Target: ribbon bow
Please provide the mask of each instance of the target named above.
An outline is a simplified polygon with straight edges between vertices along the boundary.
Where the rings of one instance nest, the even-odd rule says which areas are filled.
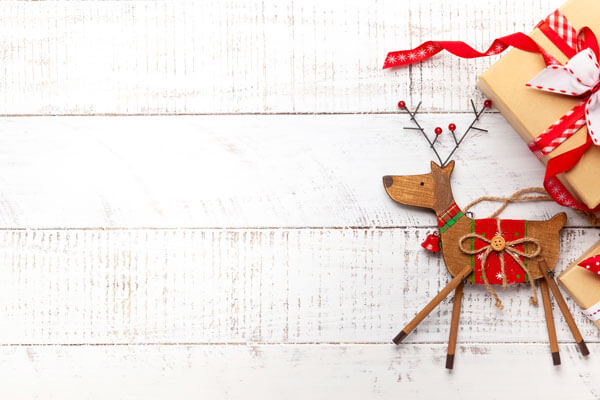
[[[462,236],[459,240],[459,247],[462,252],[469,255],[473,255],[482,253],[481,266],[481,271],[487,290],[493,295],[496,300],[496,307],[503,309],[502,303],[498,295],[489,283],[485,269],[487,259],[490,253],[496,251],[500,260],[501,272],[503,280],[503,286],[507,286],[507,279],[505,271],[504,254],[505,253],[512,257],[515,261],[530,277],[531,275],[520,257],[529,258],[533,258],[539,255],[541,251],[541,246],[537,239],[528,237],[524,237],[511,241],[506,241],[502,235],[500,219],[497,219],[497,233],[491,240],[477,233],[470,233]],[[469,247],[463,247],[463,241],[473,238],[481,240],[488,244],[478,249],[473,250]],[[525,243],[530,243],[535,244],[536,249],[532,252],[524,252],[515,247],[516,246]],[[537,305],[537,293],[535,288],[534,281],[530,279],[532,292],[531,303]]]
[[[584,106],[585,112],[585,120],[588,130],[589,135],[595,145],[600,145],[600,93],[597,92],[600,88],[600,67],[595,52],[590,48],[585,48],[572,57],[565,66],[553,65],[548,66],[530,81],[525,86],[544,91],[572,96],[579,96],[586,95],[588,96]]]

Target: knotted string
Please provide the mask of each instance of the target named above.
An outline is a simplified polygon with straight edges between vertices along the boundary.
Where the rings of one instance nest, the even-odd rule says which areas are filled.
[[[505,271],[504,252],[512,257],[530,278],[531,274],[520,257],[527,258],[535,258],[541,253],[541,247],[540,243],[537,239],[525,236],[519,239],[505,242],[504,247],[497,251],[500,262],[503,288],[507,286],[507,279]],[[492,294],[496,301],[496,307],[503,309],[502,303],[498,295],[488,281],[485,269],[487,258],[492,251],[496,251],[492,245],[492,240],[476,233],[470,233],[462,236],[459,240],[459,247],[462,252],[469,255],[473,255],[482,253],[481,264],[483,279],[487,290]],[[497,235],[502,237],[501,220],[496,217],[511,203],[515,202],[538,201],[553,201],[542,188],[532,188],[521,189],[508,197],[497,197],[487,196],[481,197],[470,203],[464,210],[465,212],[473,206],[483,201],[501,201],[504,203],[488,218],[495,218],[497,222]],[[463,242],[468,239],[476,239],[484,241],[487,245],[475,250],[463,247]],[[535,244],[536,249],[532,252],[525,252],[516,248],[516,246],[525,243],[530,243]],[[538,305],[537,293],[533,279],[530,279],[532,294],[530,301],[533,305]],[[537,193],[537,196],[524,196],[530,193]]]
[[[508,197],[484,196],[478,198],[467,205],[464,209],[465,214],[470,208],[483,201],[502,201],[503,203],[495,212],[487,218],[496,218],[510,203],[536,201],[554,201],[543,188],[535,187],[530,187],[518,191]],[[536,193],[540,196],[523,196],[530,193]]]
[[[526,258],[533,258],[539,255],[541,251],[540,243],[536,238],[524,237],[516,240],[505,242],[503,249],[497,251],[500,262],[503,288],[507,286],[507,279],[505,271],[504,252],[512,257],[527,275],[531,277],[529,270],[519,256]],[[481,261],[481,267],[483,279],[487,290],[493,295],[496,300],[496,307],[503,309],[502,303],[496,292],[490,284],[485,270],[487,258],[492,251],[496,251],[492,246],[492,241],[477,233],[470,233],[462,236],[459,240],[459,247],[462,252],[469,255],[473,255],[483,253]],[[489,244],[475,250],[463,247],[463,241],[474,238],[481,240]],[[525,243],[531,243],[536,245],[535,251],[531,252],[524,252],[515,247],[516,246]],[[536,306],[538,304],[536,291],[533,279],[529,279],[532,291],[532,296],[529,301]],[[502,236],[502,232],[501,228],[500,219],[496,219],[498,231],[495,235]]]

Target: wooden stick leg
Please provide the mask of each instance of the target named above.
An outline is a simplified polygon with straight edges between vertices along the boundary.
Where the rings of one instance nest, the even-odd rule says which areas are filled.
[[[472,266],[467,266],[458,274],[434,297],[407,325],[399,334],[394,337],[393,342],[397,345],[411,332],[413,331],[426,316],[430,314],[433,309],[452,291],[472,272]]]
[[[553,363],[555,366],[561,363],[554,320],[552,310],[550,295],[548,287],[548,283],[543,278],[539,280],[539,284],[545,313],[547,329],[548,331],[550,347]]]
[[[582,355],[587,356],[589,351],[571,313],[570,312],[566,303],[555,280],[549,276],[549,269],[544,259],[540,259],[539,264],[540,270],[544,277],[544,278],[553,294],[556,301],[571,331],[573,336],[581,351]]]
[[[453,303],[453,308],[452,312],[450,332],[449,336],[447,356],[446,361],[446,369],[453,369],[453,365],[456,346],[458,329],[460,317],[460,311],[461,307],[464,284],[462,281],[456,288]]]

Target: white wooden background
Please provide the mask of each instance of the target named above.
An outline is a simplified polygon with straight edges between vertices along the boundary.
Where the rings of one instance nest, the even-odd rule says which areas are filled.
[[[450,278],[439,256],[426,254],[418,245],[436,224],[432,213],[399,206],[386,197],[380,176],[426,172],[431,155],[417,135],[401,130],[409,121],[394,108],[400,98],[413,105],[423,99],[421,120],[428,129],[454,122],[462,129],[471,119],[468,99],[482,100],[474,81],[493,59],[465,61],[442,55],[428,63],[391,71],[380,70],[387,51],[414,46],[427,39],[464,39],[483,50],[496,36],[529,29],[560,4],[561,0],[400,1],[396,0],[122,1],[0,2],[0,258],[0,397],[14,399],[152,399],[347,398],[462,399],[487,398],[600,399],[600,332],[568,301],[593,354],[581,357],[560,314],[555,310],[563,366],[552,367],[542,309],[529,306],[527,286],[500,290],[506,309],[498,311],[483,287],[466,287],[454,372],[443,369],[451,306],[446,300],[399,348],[389,340]],[[522,187],[539,185],[544,170],[498,113],[485,115],[481,124],[489,133],[473,133],[457,154],[453,190],[462,205],[481,195],[506,195]],[[600,233],[572,213],[563,235],[559,271],[600,238]],[[510,207],[506,216],[546,218],[561,210],[554,204]],[[486,216],[493,206],[482,206],[475,215]]]

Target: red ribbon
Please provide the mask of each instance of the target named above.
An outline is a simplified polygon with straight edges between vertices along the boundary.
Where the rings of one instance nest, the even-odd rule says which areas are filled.
[[[526,51],[541,54],[544,58],[547,65],[558,63],[555,59],[528,36],[520,32],[518,32],[494,40],[490,47],[484,52],[480,52],[474,49],[466,43],[459,41],[428,41],[413,49],[391,52],[388,54],[384,63],[383,69],[411,64],[429,59],[443,50],[445,50],[456,56],[463,58],[476,58],[499,54],[510,46]]]
[[[464,42],[458,41],[428,41],[413,49],[388,53],[383,68],[388,68],[407,65],[427,60],[443,50],[462,58],[473,58],[489,56],[501,53],[510,46],[525,51],[542,54],[546,65],[561,64],[531,38],[520,31],[494,40],[491,46],[484,52],[479,52]],[[591,138],[586,134],[586,141],[583,145],[550,159],[547,164],[544,180],[544,187],[555,201],[561,205],[589,212],[600,212],[600,205],[593,209],[576,200],[555,176],[573,168],[592,144]],[[600,60],[600,53],[598,43],[593,32],[587,27],[582,28],[577,34],[577,41],[575,46],[571,45],[565,38],[565,33],[568,28],[574,31],[564,16],[557,10],[541,22],[537,26],[555,46],[569,58],[586,48],[592,49]],[[535,143],[529,146],[537,155],[540,147],[551,142],[572,126],[579,120],[584,117],[584,107],[580,104],[572,109],[572,113],[567,117],[562,119],[537,138]],[[562,37],[557,31],[557,24],[562,32]]]

